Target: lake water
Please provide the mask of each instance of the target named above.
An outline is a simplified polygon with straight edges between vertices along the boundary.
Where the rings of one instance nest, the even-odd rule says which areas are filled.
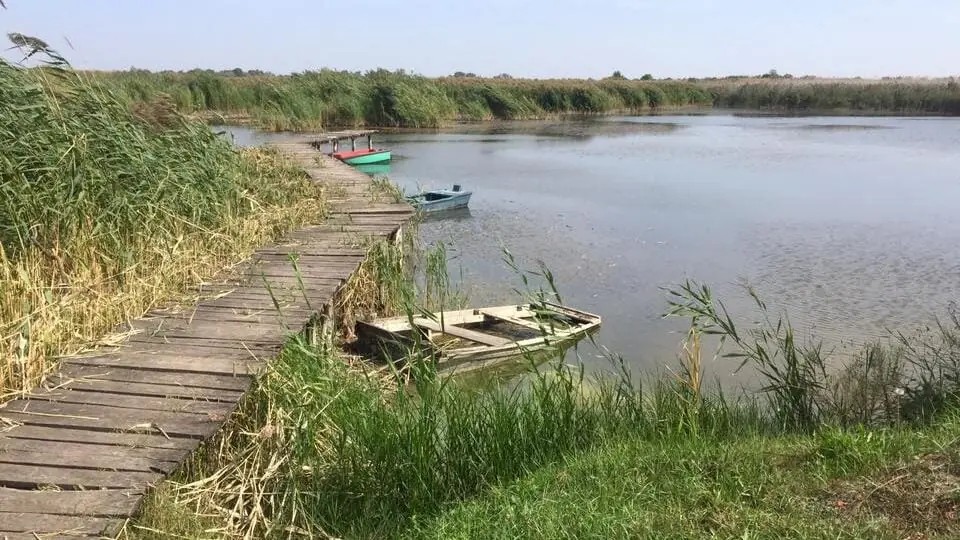
[[[463,127],[440,133],[382,134],[375,142],[394,151],[389,177],[409,192],[459,183],[473,194],[468,215],[423,223],[420,234],[427,244],[440,239],[449,245],[452,273],[475,304],[514,303],[519,281],[501,260],[501,246],[507,247],[529,269],[541,259],[554,273],[565,303],[604,316],[598,342],[628,358],[637,371],[673,363],[686,322],[662,317],[667,305],[664,289],[689,278],[708,284],[736,315],[748,318],[754,314],[740,282],[750,282],[772,308],[786,310],[799,333],[816,335],[831,344],[859,343],[887,335],[888,328],[908,331],[929,322],[960,294],[960,119],[929,118],[775,117],[713,113],[702,115],[666,115],[563,122],[509,123]],[[232,128],[239,144],[249,144],[284,135],[268,135]],[[732,364],[724,362],[710,370],[726,379]],[[607,364],[583,350],[587,363]]]

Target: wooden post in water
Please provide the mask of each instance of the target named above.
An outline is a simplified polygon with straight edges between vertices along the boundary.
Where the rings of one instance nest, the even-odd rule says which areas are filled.
[[[354,153],[356,150],[356,137],[352,137],[350,138],[351,142],[351,149]]]
[[[367,138],[368,140],[368,150],[373,151],[372,134],[368,134]]]

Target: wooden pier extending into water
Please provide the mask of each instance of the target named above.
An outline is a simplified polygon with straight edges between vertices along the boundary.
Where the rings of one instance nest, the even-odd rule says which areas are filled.
[[[374,196],[370,177],[324,155],[305,141],[273,145],[298,162],[314,180],[329,187],[331,217],[321,224],[297,230],[282,242],[259,249],[247,264],[242,277],[203,287],[211,297],[184,311],[158,310],[132,324],[135,331],[120,345],[92,355],[64,358],[60,373],[25,398],[8,402],[0,411],[0,539],[91,538],[113,535],[136,512],[147,490],[177,468],[203,441],[218,432],[250,385],[254,374],[276,355],[289,333],[301,331],[315,313],[333,302],[337,292],[365,258],[364,238],[395,238],[413,212],[411,206]],[[295,254],[303,289],[289,260]],[[275,298],[281,305],[281,313],[274,306]]]

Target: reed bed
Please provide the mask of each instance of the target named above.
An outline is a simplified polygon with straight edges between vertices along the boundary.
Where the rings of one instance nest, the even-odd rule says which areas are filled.
[[[237,76],[204,71],[152,73],[142,70],[95,74],[97,80],[134,101],[150,101],[158,95],[166,95],[179,110],[213,122],[243,122],[271,130],[312,130],[324,127],[378,126],[383,127],[437,128],[457,122],[540,119],[564,115],[631,113],[682,107],[715,107],[783,111],[859,112],[867,114],[960,114],[960,85],[953,79],[894,79],[744,78],[672,80],[584,79],[526,79],[459,77],[428,78],[397,71],[342,72],[327,69],[284,76],[258,74]]]
[[[44,65],[31,69],[0,60],[0,179],[0,354],[5,359],[0,368],[0,396],[7,398],[29,390],[56,365],[57,358],[90,346],[124,321],[139,316],[152,307],[186,293],[188,288],[244,259],[254,248],[305,222],[322,219],[324,192],[275,154],[264,150],[237,151],[203,125],[187,120],[164,99],[131,103],[113,91],[72,70],[65,60],[38,40],[22,42]]]
[[[599,114],[620,111],[639,111],[657,108],[710,104],[711,96],[701,88],[684,82],[661,82],[610,80],[599,81],[482,79],[478,78],[429,78],[381,69],[362,74],[326,70],[284,76],[228,76],[200,71],[158,74],[141,71],[97,73],[98,80],[135,101],[149,100],[159,94],[167,94],[179,110],[215,120],[243,119],[266,129],[285,130],[304,130],[327,126],[352,126],[371,125],[389,127],[436,128],[459,121],[540,119],[561,114]]]
[[[960,115],[960,85],[955,79],[912,79],[894,78],[877,80],[849,79],[781,79],[757,79],[706,81],[700,84],[711,94],[714,106],[733,108],[797,111],[818,111],[843,113]]]

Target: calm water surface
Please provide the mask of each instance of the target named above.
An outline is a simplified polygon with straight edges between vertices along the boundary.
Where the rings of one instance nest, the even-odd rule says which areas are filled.
[[[555,275],[565,302],[605,317],[598,342],[623,354],[639,371],[673,362],[685,322],[661,317],[666,307],[664,288],[690,278],[709,284],[734,313],[747,319],[754,316],[741,282],[753,284],[770,306],[786,310],[797,329],[835,344],[856,343],[887,335],[887,329],[910,330],[929,322],[960,294],[960,152],[960,119],[862,118],[830,117],[782,118],[711,114],[706,115],[611,118],[587,122],[517,123],[460,128],[456,132],[383,135],[376,142],[394,150],[390,178],[409,192],[457,183],[474,192],[468,215],[423,223],[421,232],[424,242],[445,241],[453,258],[450,269],[474,304],[515,303],[518,280],[502,262],[501,245],[510,249],[527,268],[542,259]],[[260,141],[268,136],[236,129],[239,144]],[[716,374],[726,378],[732,365],[715,365]],[[607,365],[586,350],[586,362]]]

